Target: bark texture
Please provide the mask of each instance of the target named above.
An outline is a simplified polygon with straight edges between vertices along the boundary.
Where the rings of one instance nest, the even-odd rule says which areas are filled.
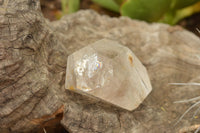
[[[42,16],[40,9],[40,4],[38,0],[0,0],[0,132],[9,132],[13,133],[22,132],[36,132],[41,128],[47,128],[48,122],[62,118],[61,123],[67,131],[74,133],[121,133],[168,132],[177,132],[183,127],[200,122],[200,119],[190,120],[191,113],[177,125],[173,126],[177,119],[191,104],[173,104],[174,101],[198,96],[199,90],[197,87],[179,86],[172,86],[167,83],[180,82],[198,82],[200,79],[200,61],[198,57],[200,54],[200,39],[191,33],[179,27],[172,27],[162,24],[148,24],[144,22],[132,20],[126,17],[116,18],[111,18],[107,16],[101,16],[92,11],[83,11],[64,17],[60,21],[49,22]],[[67,62],[67,56],[77,50],[102,38],[106,38],[118,41],[132,50],[147,68],[153,88],[152,92],[139,108],[131,112],[126,111],[104,103],[98,100],[91,99],[68,91],[64,89],[65,77],[65,73]]]

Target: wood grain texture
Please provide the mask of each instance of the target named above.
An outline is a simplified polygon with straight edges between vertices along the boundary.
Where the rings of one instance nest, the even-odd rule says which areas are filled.
[[[172,27],[162,24],[148,24],[144,22],[129,19],[125,17],[117,18],[112,18],[105,16],[101,16],[92,11],[82,11],[68,16],[64,16],[61,20],[53,22],[48,22],[41,13],[40,8],[40,4],[38,0],[19,0],[15,1],[9,0],[1,0],[0,3],[0,132],[35,132],[40,128],[44,126],[46,122],[56,118],[57,115],[64,114],[61,122],[67,131],[74,133],[96,133],[109,132],[122,133],[165,132],[173,132],[178,131],[181,127],[200,122],[198,119],[191,121],[189,116],[184,119],[175,128],[173,125],[177,119],[191,104],[173,104],[174,101],[193,97],[199,95],[199,89],[194,87],[180,86],[172,86],[167,83],[176,82],[198,82],[200,79],[200,62],[196,55],[200,55],[200,39],[191,33],[179,27]],[[106,38],[118,41],[132,50],[147,68],[153,87],[153,91],[138,109],[130,112],[105,104],[100,101],[88,98],[65,90],[64,85],[67,56],[77,50],[102,38]]]
[[[10,132],[26,132],[36,128],[49,119],[53,118],[43,116],[50,116],[63,105],[60,99],[63,91],[62,84],[64,84],[64,79],[66,60],[66,53],[60,46],[53,32],[46,23],[40,11],[40,6],[38,1],[33,0],[25,1],[27,0],[12,1],[4,0],[1,6],[0,33],[0,52],[1,50],[0,62],[0,130],[7,127]],[[34,120],[43,118],[45,118],[38,122]],[[58,61],[59,56],[61,59]]]

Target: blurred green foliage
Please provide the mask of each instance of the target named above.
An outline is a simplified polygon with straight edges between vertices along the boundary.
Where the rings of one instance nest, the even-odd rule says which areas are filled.
[[[157,21],[163,16],[163,15],[170,7],[171,0],[126,0],[121,6],[120,11],[121,15],[126,16],[128,16],[135,19],[145,20],[150,22]]]
[[[200,0],[172,0],[171,9],[180,9],[194,4]]]
[[[92,1],[102,6],[115,12],[119,12],[120,8],[120,4],[118,3],[116,2],[118,1],[112,0],[94,0]]]
[[[175,24],[182,19],[195,13],[200,11],[200,0],[91,0],[94,2],[108,9],[119,13],[124,16],[128,16],[134,19],[144,20],[150,22],[160,22],[167,23],[173,25]]]
[[[169,24],[173,25],[175,24],[182,19],[186,17],[190,16],[195,13],[198,12],[200,12],[200,0],[172,0],[172,2],[169,10],[166,11],[166,12],[160,20],[160,22],[168,23]]]
[[[63,14],[68,14],[78,11],[80,4],[80,0],[61,0],[61,2],[62,10]]]
[[[160,22],[167,23],[173,25],[175,24],[182,19],[193,14],[197,12],[200,12],[200,0],[91,0],[94,2],[105,8],[119,13],[123,16],[127,16],[134,19],[144,20],[148,22]],[[68,13],[72,13],[78,10],[80,5],[80,0],[61,0],[62,4],[62,10],[64,14]]]

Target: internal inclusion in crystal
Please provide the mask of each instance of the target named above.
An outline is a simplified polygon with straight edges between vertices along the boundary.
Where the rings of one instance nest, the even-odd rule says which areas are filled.
[[[66,76],[66,89],[72,90],[81,94],[83,93],[87,95],[90,95],[94,97],[102,99],[102,100],[128,110],[132,110],[139,106],[139,105],[150,92],[152,88],[149,79],[147,72],[145,68],[133,53],[130,49],[121,45],[114,41],[106,40],[108,39],[103,39],[92,44],[77,51],[68,57],[68,60]]]

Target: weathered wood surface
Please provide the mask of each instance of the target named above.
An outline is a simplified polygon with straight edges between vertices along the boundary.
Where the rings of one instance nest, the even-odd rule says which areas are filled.
[[[75,133],[94,133],[109,132],[120,133],[124,132],[128,133],[161,132],[177,132],[182,128],[200,122],[200,119],[190,120],[192,113],[184,119],[177,126],[173,126],[177,119],[191,104],[173,104],[174,101],[193,97],[199,95],[199,88],[183,86],[174,86],[167,84],[174,82],[196,82],[200,81],[200,61],[197,57],[200,53],[200,39],[191,33],[179,27],[172,27],[162,24],[148,24],[144,22],[134,21],[127,18],[110,18],[106,16],[101,16],[91,11],[81,11],[75,14],[63,17],[60,21],[50,23],[44,19],[40,10],[40,4],[38,0],[0,0],[0,132],[37,132],[38,129],[47,126],[48,121],[63,115],[61,123],[67,131]],[[153,91],[139,108],[132,112],[125,111],[97,101],[69,92],[64,89],[67,56],[73,52],[85,46],[102,38],[107,38],[118,41],[133,50],[133,51],[147,68],[153,87]]]

